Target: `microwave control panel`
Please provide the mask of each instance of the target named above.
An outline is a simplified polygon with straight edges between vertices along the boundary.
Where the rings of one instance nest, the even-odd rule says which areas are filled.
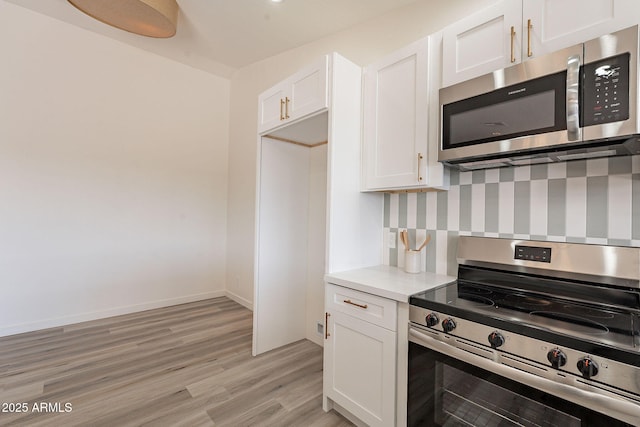
[[[582,67],[583,79],[582,95],[583,97],[581,117],[582,127],[627,120],[629,116],[629,76],[630,54],[626,53],[586,64]]]

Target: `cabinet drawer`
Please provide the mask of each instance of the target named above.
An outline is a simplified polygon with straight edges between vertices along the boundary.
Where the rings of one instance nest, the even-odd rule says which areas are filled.
[[[389,299],[343,287],[328,283],[326,285],[326,311],[338,311],[393,331],[397,331],[397,302]]]

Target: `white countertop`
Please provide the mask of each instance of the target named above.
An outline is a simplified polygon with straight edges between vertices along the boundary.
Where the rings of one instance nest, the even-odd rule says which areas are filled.
[[[331,283],[402,302],[408,302],[410,295],[455,281],[456,277],[425,272],[415,274],[407,273],[402,269],[390,266],[381,265],[378,266],[333,273],[325,275],[325,281]]]

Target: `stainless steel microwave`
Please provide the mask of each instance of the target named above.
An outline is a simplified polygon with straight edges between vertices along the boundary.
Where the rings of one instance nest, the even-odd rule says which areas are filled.
[[[440,142],[438,161],[463,170],[553,162],[599,157],[640,154],[640,126],[638,114],[638,87],[639,27],[635,26],[614,33],[457,84],[440,89]]]

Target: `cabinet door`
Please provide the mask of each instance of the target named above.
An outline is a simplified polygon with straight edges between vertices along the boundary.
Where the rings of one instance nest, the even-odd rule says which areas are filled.
[[[538,56],[580,43],[627,27],[636,24],[640,11],[640,3],[636,0],[523,0],[523,54],[525,58]]]
[[[259,110],[258,133],[263,134],[273,129],[303,117],[319,111],[328,107],[328,75],[329,60],[327,55],[317,62],[297,72],[277,85],[262,93],[259,98]]]
[[[429,39],[425,38],[402,49],[367,67],[365,73],[363,148],[363,173],[364,189],[369,190],[425,186],[426,181],[428,110],[428,71]]]
[[[272,129],[284,123],[285,119],[285,100],[287,92],[286,89],[288,85],[285,83],[273,87],[260,95],[258,109],[259,107],[258,133],[263,133],[264,131]]]
[[[442,78],[443,86],[447,86],[503,68],[521,61],[521,39],[522,5],[520,1],[510,0],[505,0],[457,22],[443,29],[443,73]]]
[[[288,81],[288,93],[285,99],[285,118],[289,120],[295,120],[323,109],[327,108],[328,96],[328,57],[324,56],[321,60],[303,69],[292,76]]]
[[[328,318],[329,338],[325,340],[324,353],[325,360],[324,373],[324,389],[325,395],[370,426],[391,426],[395,424],[395,404],[396,334],[389,330],[339,312],[332,312]]]

